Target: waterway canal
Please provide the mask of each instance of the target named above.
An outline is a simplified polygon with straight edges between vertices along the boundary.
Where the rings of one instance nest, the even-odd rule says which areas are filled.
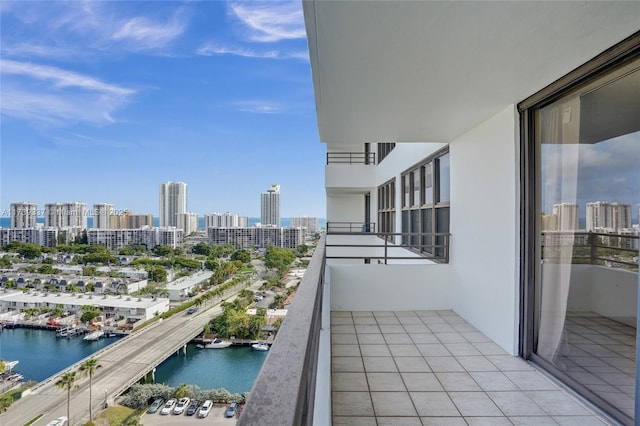
[[[201,349],[192,344],[188,344],[186,356],[182,351],[171,356],[158,367],[156,373],[156,382],[175,387],[183,383],[196,385],[203,389],[211,389],[224,388],[233,393],[249,392],[268,353],[254,351],[249,347],[234,347],[222,349]],[[118,337],[105,338],[94,342],[83,341],[81,337],[66,339],[56,338],[53,331],[17,328],[19,329],[6,329],[0,333],[0,359],[9,361],[18,360],[19,364],[13,370],[23,375],[25,380],[41,381],[116,341]]]

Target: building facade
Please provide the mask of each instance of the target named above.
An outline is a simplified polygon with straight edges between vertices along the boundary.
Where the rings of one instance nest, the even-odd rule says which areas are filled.
[[[272,184],[270,188],[265,192],[261,194],[261,225],[271,225],[280,226],[280,184]]]
[[[290,248],[295,248],[304,243],[304,228],[282,227],[246,227],[244,228],[207,228],[208,239],[210,244],[232,244],[236,249],[240,249],[253,247],[262,248],[272,245],[279,247]]]
[[[187,212],[187,184],[182,182],[167,182],[160,184],[159,197],[159,226],[162,227],[170,226],[177,227],[177,215]]]
[[[189,235],[198,230],[198,214],[193,212],[186,212],[177,214],[177,228],[182,229],[185,235]]]
[[[301,217],[291,217],[291,227],[301,227],[306,229],[306,234],[309,235],[315,234],[318,230],[318,217],[311,217],[303,216]]]
[[[20,202],[18,203],[12,203],[10,207],[10,228],[33,228],[37,226],[37,204],[29,202]]]
[[[184,237],[184,231],[180,229],[171,227],[160,227],[158,228],[120,229],[88,229],[87,234],[88,244],[101,244],[112,250],[116,250],[129,245],[144,245],[149,249],[161,245],[166,245],[175,248],[181,245]]]
[[[55,227],[59,228],[72,227],[79,227],[83,229],[87,229],[87,207],[85,203],[75,202],[69,202],[67,203],[51,203],[45,204],[45,227]]]
[[[205,215],[205,229],[211,227],[248,227],[248,217],[239,215],[234,213],[224,212],[226,213],[213,213]]]
[[[111,229],[111,219],[114,215],[114,208],[113,204],[105,203],[99,203],[93,205],[93,228],[98,229]]]

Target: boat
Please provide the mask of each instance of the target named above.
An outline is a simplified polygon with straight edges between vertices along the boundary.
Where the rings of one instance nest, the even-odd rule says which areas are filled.
[[[83,340],[90,341],[96,341],[105,334],[104,333],[102,330],[96,330],[84,336]]]
[[[4,367],[6,372],[11,372],[12,370],[19,362],[20,361],[16,360],[14,361],[5,361],[4,363]]]
[[[232,342],[216,338],[212,341],[204,344],[205,345],[197,345],[197,347],[205,349],[215,349],[226,348],[232,345]]]
[[[266,342],[262,341],[258,342],[258,343],[251,345],[252,349],[258,351],[268,351],[270,347]]]

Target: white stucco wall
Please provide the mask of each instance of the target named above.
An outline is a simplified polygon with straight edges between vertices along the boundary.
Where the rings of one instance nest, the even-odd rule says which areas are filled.
[[[364,218],[364,194],[327,195],[327,222],[363,222]]]
[[[510,353],[517,354],[519,298],[518,286],[519,260],[518,230],[519,218],[518,195],[519,187],[517,121],[515,106],[511,105],[475,128],[454,140],[450,145],[451,189],[451,216],[450,220],[451,238],[450,264],[452,268],[452,309]]]
[[[369,311],[451,309],[451,270],[450,265],[443,264],[405,265],[328,265],[326,269],[326,280],[330,287],[331,311]]]

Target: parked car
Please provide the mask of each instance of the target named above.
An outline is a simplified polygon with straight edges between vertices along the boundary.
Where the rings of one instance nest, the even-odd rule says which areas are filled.
[[[161,415],[167,415],[171,413],[177,401],[176,399],[172,398],[167,401],[163,407],[160,412]]]
[[[151,414],[154,413],[163,405],[164,401],[162,398],[157,398],[159,399],[155,399],[149,408],[147,412]]]
[[[189,314],[190,315],[195,313],[198,312],[198,308],[194,307],[187,309],[187,314]]]
[[[197,416],[200,418],[204,418],[207,417],[214,403],[210,400],[205,400],[200,409]]]
[[[190,399],[186,397],[180,399],[173,410],[173,414],[175,415],[179,415],[183,413],[189,404],[190,403]]]
[[[68,419],[66,416],[62,416],[58,418],[49,422],[47,425],[48,426],[66,426],[68,423]]]
[[[225,413],[225,417],[234,417],[237,409],[237,402],[232,402],[228,407]]]
[[[201,401],[199,400],[192,400],[191,403],[187,409],[185,413],[187,416],[191,416],[195,414],[197,412]]]

